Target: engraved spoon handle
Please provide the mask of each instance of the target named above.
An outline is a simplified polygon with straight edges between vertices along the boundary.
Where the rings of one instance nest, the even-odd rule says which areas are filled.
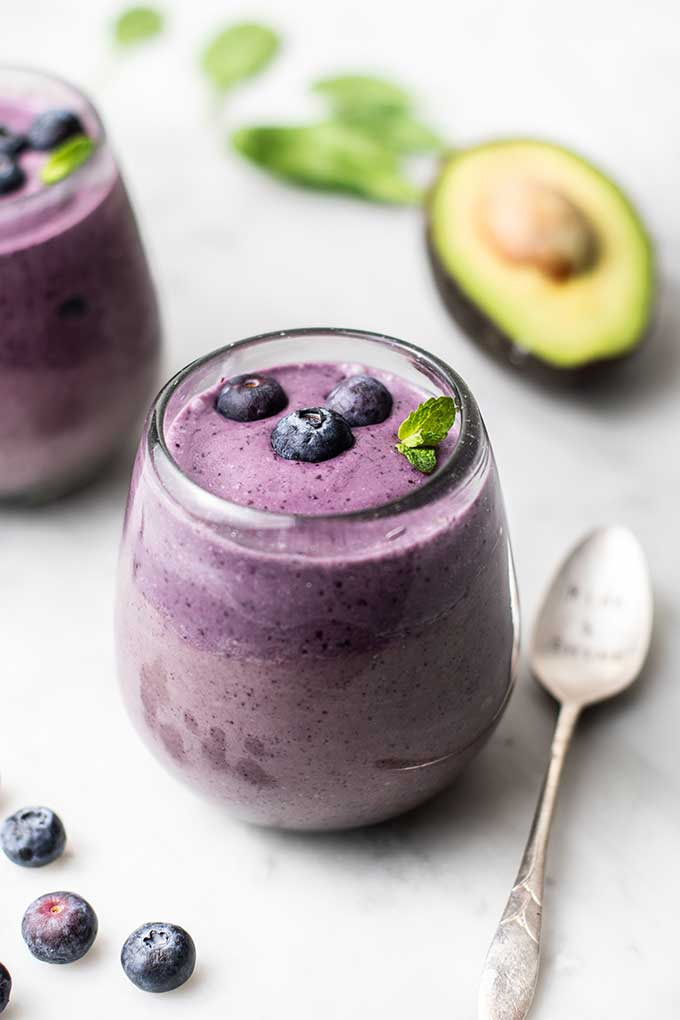
[[[482,976],[478,1002],[478,1020],[524,1020],[531,1007],[539,971],[541,923],[546,854],[558,789],[565,757],[581,708],[578,704],[563,704],[560,710],[551,749],[551,757],[528,841],[515,884],[488,952]]]

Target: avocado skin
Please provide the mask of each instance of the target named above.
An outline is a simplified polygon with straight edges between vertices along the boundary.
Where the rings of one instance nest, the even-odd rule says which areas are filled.
[[[625,364],[638,355],[652,331],[651,323],[630,350],[617,355],[592,361],[574,368],[563,368],[553,365],[518,347],[464,292],[453,277],[444,269],[438,256],[428,229],[426,236],[426,244],[429,261],[438,292],[454,320],[470,338],[497,360],[517,371],[545,384],[572,386],[597,384],[608,377],[613,369]]]

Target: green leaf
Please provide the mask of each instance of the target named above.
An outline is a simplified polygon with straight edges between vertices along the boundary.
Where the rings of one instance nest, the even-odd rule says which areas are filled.
[[[398,436],[400,442],[396,444],[397,451],[406,457],[410,464],[423,473],[428,474],[435,470],[437,457],[434,447],[444,439],[453,425],[456,412],[454,400],[450,397],[442,396],[435,398],[429,398],[408,415],[399,427]]]
[[[89,159],[95,148],[94,143],[91,138],[82,134],[72,137],[52,152],[40,171],[40,180],[47,185],[54,184],[68,176]]]
[[[312,90],[329,101],[333,110],[337,114],[360,109],[381,109],[408,110],[412,104],[411,98],[403,89],[386,80],[370,76],[358,75],[345,75],[321,79],[312,86]]]
[[[164,16],[154,8],[146,6],[136,6],[125,10],[118,15],[114,24],[115,41],[122,46],[134,45],[148,40],[160,34],[164,26]]]
[[[396,449],[405,456],[411,465],[424,474],[430,474],[435,470],[437,461],[435,448],[427,447],[423,447],[415,449],[406,446],[402,443],[398,443]]]
[[[385,108],[347,110],[339,116],[342,121],[396,152],[405,153],[421,153],[441,151],[444,147],[444,143],[432,130],[412,116],[408,111]]]
[[[271,28],[255,23],[240,23],[220,31],[205,48],[201,57],[201,64],[210,81],[221,91],[226,91],[240,81],[258,73],[273,59],[280,46],[280,38]]]
[[[231,139],[235,149],[248,159],[277,176],[310,187],[353,193],[378,201],[411,204],[421,200],[421,192],[401,172],[398,158],[394,153],[347,125],[334,121],[295,127],[259,126],[238,130]]]
[[[454,400],[446,395],[435,398],[430,398],[423,403],[414,411],[409,414],[399,427],[398,436],[404,446],[414,448],[420,446],[435,446],[445,438],[454,423],[456,411]]]

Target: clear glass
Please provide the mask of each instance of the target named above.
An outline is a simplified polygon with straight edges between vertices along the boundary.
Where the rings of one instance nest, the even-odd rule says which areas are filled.
[[[19,157],[29,176],[29,184],[19,192],[0,196],[0,490],[0,500],[40,500],[60,493],[84,480],[125,440],[148,405],[157,377],[160,343],[160,327],[156,297],[134,215],[99,118],[89,101],[74,87],[58,79],[32,71],[0,68],[0,123],[19,114],[28,123],[34,114],[59,106],[77,113],[97,146],[91,158],[68,177],[49,187],[38,184],[37,169],[46,154],[26,152]]]
[[[351,330],[309,329],[270,334],[233,344],[188,366],[168,383],[153,406],[140,445],[131,484],[120,558],[116,620],[119,673],[126,704],[134,723],[153,752],[177,774],[245,819],[274,826],[317,829],[342,828],[380,821],[417,805],[446,786],[483,746],[500,718],[513,686],[517,648],[515,580],[496,466],[476,402],[458,375],[432,355],[393,338]],[[460,432],[451,457],[427,480],[401,500],[374,509],[323,516],[285,515],[236,505],[204,491],[179,469],[165,443],[165,427],[187,401],[225,375],[321,360],[356,363],[397,373],[433,394],[452,394],[459,409]]]

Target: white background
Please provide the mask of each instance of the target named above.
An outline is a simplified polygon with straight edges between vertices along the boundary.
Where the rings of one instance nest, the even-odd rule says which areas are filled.
[[[136,203],[164,306],[168,372],[226,341],[281,326],[332,324],[387,331],[430,348],[451,361],[478,395],[495,447],[508,504],[526,627],[554,563],[583,530],[616,519],[635,528],[650,555],[659,618],[650,668],[635,692],[585,718],[569,762],[555,830],[545,918],[545,956],[535,1018],[612,1017],[623,1020],[676,1016],[680,1005],[677,959],[678,747],[680,636],[677,595],[680,404],[678,400],[680,250],[678,13],[673,0],[627,5],[611,0],[535,0],[396,3],[392,0],[292,0],[288,4],[166,0],[173,28],[157,45],[118,61],[107,53],[107,22],[116,5],[100,0],[1,0],[0,60],[59,71],[92,91],[106,120]],[[69,1020],[195,1016],[241,1020],[401,1020],[473,1017],[480,966],[517,866],[538,789],[554,716],[553,706],[522,673],[515,699],[489,748],[450,793],[413,815],[378,829],[337,836],[297,836],[244,828],[174,783],[143,749],[124,717],[114,677],[111,630],[113,571],[130,461],[79,495],[41,510],[0,515],[0,815],[29,803],[46,803],[62,813],[70,836],[68,855],[46,871],[24,871],[0,859],[0,956],[16,977],[12,1020]],[[538,388],[491,362],[452,327],[429,280],[420,214],[291,189],[256,172],[226,151],[225,131],[252,118],[312,117],[316,109],[305,88],[314,76],[355,69],[389,73],[417,90],[432,121],[457,144],[509,133],[545,136],[575,146],[612,170],[640,204],[657,242],[664,287],[657,333],[648,350],[605,390],[558,395]],[[285,52],[269,73],[228,100],[220,123],[195,67],[195,51],[216,24],[245,16],[276,24],[287,39]],[[49,968],[31,959],[18,934],[22,910],[36,895],[62,887],[80,892],[93,901],[102,929],[91,955],[71,968]],[[196,976],[181,992],[147,997],[126,982],[117,959],[128,931],[152,918],[178,921],[194,933],[200,958]]]

